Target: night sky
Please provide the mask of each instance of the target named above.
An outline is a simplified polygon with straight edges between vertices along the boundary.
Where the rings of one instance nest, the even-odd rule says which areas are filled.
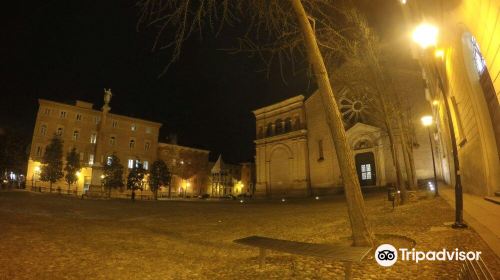
[[[41,98],[70,103],[77,99],[92,102],[96,110],[102,106],[103,88],[111,88],[113,92],[112,112],[164,123],[158,140],[163,141],[171,133],[178,134],[178,144],[211,150],[212,161],[221,153],[227,162],[237,162],[254,160],[255,119],[250,111],[299,94],[309,95],[314,89],[314,85],[303,72],[287,77],[287,84],[282,81],[278,68],[267,78],[260,61],[243,54],[232,55],[220,50],[233,47],[240,27],[236,26],[228,29],[216,38],[206,35],[202,42],[196,36],[186,43],[180,60],[162,77],[158,78],[169,56],[165,53],[151,51],[153,30],[136,32],[136,24],[139,12],[133,1],[106,0],[66,1],[15,1],[17,6],[11,9],[3,9],[4,24],[2,28],[0,92],[3,98],[0,113],[0,127],[18,130],[30,142],[37,109],[37,98]],[[366,1],[371,20],[379,27],[390,26],[389,16],[399,12],[393,0]]]

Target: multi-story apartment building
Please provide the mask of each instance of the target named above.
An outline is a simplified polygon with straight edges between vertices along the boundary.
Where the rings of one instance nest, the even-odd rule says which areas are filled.
[[[40,167],[45,148],[50,142],[51,138],[55,135],[59,136],[63,141],[64,150],[65,154],[75,147],[79,154],[83,168],[78,174],[78,182],[71,189],[81,192],[92,185],[97,186],[101,185],[102,166],[110,155],[116,154],[125,168],[124,177],[128,174],[128,169],[132,167],[137,160],[143,162],[144,168],[148,169],[150,164],[157,158],[158,138],[159,130],[162,124],[155,122],[110,113],[109,102],[112,94],[108,90],[105,95],[105,103],[101,111],[93,108],[93,104],[77,100],[75,105],[71,105],[47,100],[39,99],[39,106],[32,141],[27,172],[28,188],[30,181],[32,186],[45,186],[46,184],[40,181]],[[62,179],[56,186],[64,185]]]

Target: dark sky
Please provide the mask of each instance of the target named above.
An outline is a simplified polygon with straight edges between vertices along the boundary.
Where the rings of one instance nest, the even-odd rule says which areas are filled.
[[[310,93],[314,88],[303,73],[293,77],[289,76],[287,85],[282,81],[278,70],[274,71],[268,80],[264,73],[258,71],[264,67],[258,60],[242,55],[231,55],[219,49],[235,46],[234,30],[230,30],[217,38],[207,36],[201,42],[195,37],[186,44],[181,58],[163,77],[157,78],[168,57],[168,53],[151,53],[152,33],[135,31],[138,13],[133,1],[113,0],[99,1],[95,0],[77,1],[57,0],[31,1],[15,1],[17,6],[10,9],[3,9],[4,24],[2,28],[0,92],[3,98],[0,113],[0,126],[19,129],[30,142],[37,106],[37,97],[63,102],[72,102],[77,99],[93,102],[98,109],[102,106],[103,87],[113,90],[112,112],[162,122],[163,126],[159,140],[163,141],[170,133],[178,133],[179,144],[208,149],[213,160],[220,152],[228,162],[252,161],[254,153],[255,121],[250,111],[296,95]],[[387,14],[398,10],[389,11],[374,2],[389,2],[380,0],[371,2],[367,10],[371,10],[374,18],[387,18]]]

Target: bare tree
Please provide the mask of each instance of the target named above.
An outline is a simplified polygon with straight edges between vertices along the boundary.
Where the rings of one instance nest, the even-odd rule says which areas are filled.
[[[373,246],[373,236],[367,221],[363,198],[355,167],[353,155],[347,141],[342,119],[331,84],[320,46],[324,49],[330,47],[323,44],[323,40],[330,39],[330,44],[341,45],[345,43],[334,25],[335,15],[339,14],[336,7],[332,6],[332,1],[319,0],[201,0],[196,1],[184,0],[139,0],[138,5],[142,11],[138,26],[156,26],[158,30],[153,49],[171,49],[172,55],[166,67],[179,59],[183,43],[196,31],[201,35],[204,27],[217,33],[226,25],[242,22],[248,26],[247,36],[240,40],[243,49],[249,46],[253,49],[258,49],[258,55],[268,53],[269,57],[260,56],[266,61],[289,59],[293,62],[298,58],[305,57],[318,88],[326,114],[327,122],[332,136],[343,181],[352,231],[354,246]],[[335,52],[324,52],[328,56],[335,56]],[[249,40],[250,36],[256,40]]]
[[[370,108],[373,110],[372,121],[384,127],[389,139],[392,159],[396,174],[396,180],[397,189],[401,191],[402,202],[405,203],[408,197],[400,161],[399,160],[399,144],[401,145],[403,153],[404,165],[409,184],[413,183],[412,172],[406,145],[406,138],[401,120],[402,114],[400,108],[399,96],[393,81],[394,76],[389,75],[383,61],[383,49],[377,37],[367,23],[364,17],[354,9],[345,9],[349,22],[351,40],[350,40],[338,50],[343,53],[343,62],[341,66],[332,71],[333,75],[333,80],[338,83],[346,85],[353,91],[360,91],[372,96]],[[398,141],[398,134],[401,141]]]

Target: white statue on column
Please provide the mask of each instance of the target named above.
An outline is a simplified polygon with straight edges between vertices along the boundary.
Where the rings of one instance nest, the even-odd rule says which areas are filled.
[[[111,89],[108,89],[104,88],[104,93],[105,91],[104,98],[105,105],[108,105],[111,99],[112,95]]]
[[[104,103],[105,103],[103,107],[101,108],[107,113],[111,108],[109,106],[110,100],[111,102],[112,94],[111,89],[108,89],[104,88]]]

